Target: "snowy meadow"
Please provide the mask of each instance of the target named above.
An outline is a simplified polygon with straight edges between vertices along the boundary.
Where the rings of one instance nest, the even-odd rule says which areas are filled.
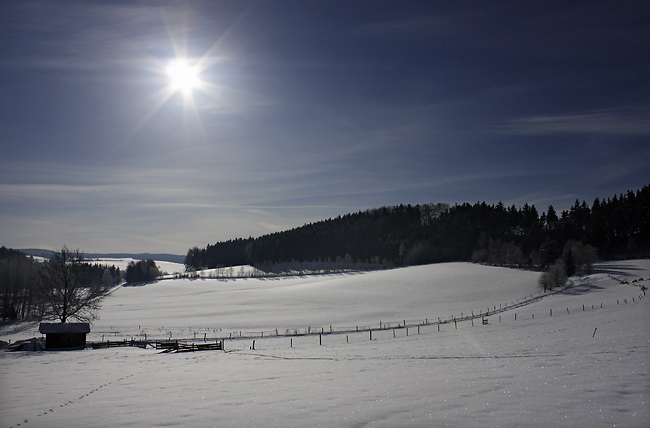
[[[138,338],[182,339],[225,338],[225,351],[166,354],[153,349],[119,348],[40,352],[0,352],[0,419],[3,426],[52,427],[122,426],[357,427],[369,426],[392,427],[514,427],[518,426],[627,427],[648,426],[650,390],[650,311],[641,286],[650,286],[650,259],[599,263],[590,275],[572,278],[568,289],[515,308],[476,319],[438,324],[437,320],[482,313],[539,296],[538,273],[463,263],[438,264],[381,271],[271,278],[203,279],[166,279],[150,284],[117,287],[106,299],[88,338],[92,341]],[[39,335],[37,323],[2,326],[0,339],[14,341]]]

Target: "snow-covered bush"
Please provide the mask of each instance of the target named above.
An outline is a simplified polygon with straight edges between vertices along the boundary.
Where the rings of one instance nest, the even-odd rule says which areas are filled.
[[[562,260],[558,260],[557,262],[550,267],[547,271],[542,273],[538,281],[539,285],[543,288],[544,291],[551,290],[556,287],[559,287],[565,284],[567,280],[566,268]]]

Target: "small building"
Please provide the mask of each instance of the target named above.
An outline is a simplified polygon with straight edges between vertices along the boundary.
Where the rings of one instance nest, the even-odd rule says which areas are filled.
[[[89,323],[41,323],[39,329],[40,333],[46,335],[45,349],[83,349],[86,345],[86,336],[90,331],[90,327]]]

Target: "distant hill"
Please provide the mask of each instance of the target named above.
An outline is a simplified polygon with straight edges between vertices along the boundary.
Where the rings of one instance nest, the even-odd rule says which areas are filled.
[[[591,205],[577,200],[571,208],[558,214],[551,205],[541,215],[534,205],[525,204],[520,208],[503,204],[489,205],[484,202],[458,204],[451,206],[445,204],[405,205],[377,208],[304,225],[300,227],[255,238],[237,239],[189,249],[184,264],[197,270],[223,266],[252,265],[260,269],[280,264],[337,266],[359,264],[373,268],[457,261],[469,261],[498,265],[547,267],[561,256],[566,258],[578,242],[594,247],[601,258],[646,257],[650,252],[650,186],[644,186],[640,191],[630,191],[602,200],[597,198]]]
[[[152,259],[158,261],[164,261],[183,264],[185,259],[185,255],[178,255],[163,253],[84,253],[85,257],[90,259],[105,258],[130,258],[142,260]],[[39,249],[20,249],[19,251],[31,256],[49,258],[53,255],[53,250]]]

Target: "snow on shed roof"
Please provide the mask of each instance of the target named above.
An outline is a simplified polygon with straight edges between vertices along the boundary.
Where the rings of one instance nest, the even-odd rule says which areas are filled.
[[[39,327],[39,332],[43,334],[54,333],[90,333],[90,327],[89,323],[41,323]]]

